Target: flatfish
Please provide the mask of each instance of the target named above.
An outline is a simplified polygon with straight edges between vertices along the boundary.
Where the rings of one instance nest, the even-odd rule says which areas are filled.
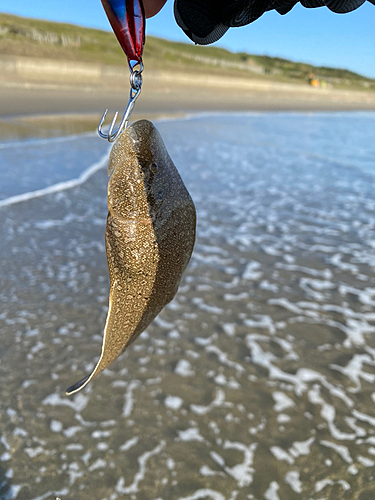
[[[190,259],[195,242],[196,216],[194,204],[181,178],[168,153],[159,133],[152,123],[145,119],[134,123],[123,132],[111,150],[108,167],[109,182],[108,187],[108,212],[105,241],[110,278],[109,309],[105,325],[101,356],[92,373],[67,389],[67,395],[78,391],[116,359],[147,327],[159,313],[175,296],[183,273]]]

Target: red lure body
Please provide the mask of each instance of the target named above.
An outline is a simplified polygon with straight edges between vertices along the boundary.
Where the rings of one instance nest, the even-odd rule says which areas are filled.
[[[145,40],[145,17],[142,0],[101,0],[103,6],[113,30],[124,52],[128,59],[129,65],[132,60],[141,64],[142,58],[143,48]]]

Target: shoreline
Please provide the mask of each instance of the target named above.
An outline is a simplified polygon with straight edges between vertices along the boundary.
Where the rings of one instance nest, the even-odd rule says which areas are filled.
[[[3,117],[0,116],[0,144],[12,143],[17,141],[49,139],[84,134],[97,134],[97,127],[100,121],[101,115],[96,113],[83,113],[79,114],[75,113],[55,113],[53,114],[40,114]],[[161,121],[170,121],[187,119],[190,117],[197,117],[205,115],[213,115],[211,116],[226,114],[231,115],[235,114],[244,115],[254,113],[260,113],[313,114],[326,113],[330,114],[341,113],[374,113],[375,110],[357,109],[297,109],[268,109],[238,110],[187,110],[184,112],[142,112],[135,109],[132,114],[130,123],[134,122],[141,119],[145,119],[156,122]]]
[[[137,119],[144,118],[153,119],[182,117],[188,114],[211,112],[330,112],[353,111],[375,111],[375,93],[368,92],[327,89],[317,89],[306,86],[272,82],[262,82],[252,79],[222,77],[200,74],[195,76],[189,73],[171,74],[167,72],[158,72],[150,70],[144,82],[142,94],[138,100],[132,118]],[[39,81],[28,79],[0,79],[0,140],[31,138],[40,138],[71,134],[95,130],[105,109],[109,109],[109,118],[118,110],[121,117],[127,103],[129,87],[127,78],[115,79],[116,86],[110,87],[104,81],[102,86],[70,81]]]
[[[314,111],[375,110],[375,93],[341,90],[314,89],[306,86],[266,84],[261,85],[256,81],[237,79],[211,78],[203,79],[183,78],[171,80],[166,73],[163,78],[153,79],[153,75],[143,84],[142,95],[138,100],[136,109],[143,113],[176,113],[198,111]],[[125,78],[122,88],[99,87],[26,82],[0,82],[0,118],[6,118],[39,114],[102,114],[105,108],[110,110],[123,109],[127,103],[129,86]]]
[[[100,121],[101,115],[97,113],[56,113],[52,114],[40,114],[3,117],[0,116],[0,144],[12,143],[17,141],[49,139],[84,134],[97,134],[97,127]],[[229,109],[225,110],[191,110],[171,112],[143,112],[136,109],[132,112],[130,124],[131,123],[141,119],[146,119],[154,122],[165,121],[183,120],[192,117],[197,117],[205,115],[219,115],[226,114],[231,115],[235,114],[244,115],[254,113],[260,113],[313,114],[326,113],[330,114],[343,113],[374,113],[375,110],[369,109],[297,109],[277,109],[270,109],[233,110]]]
[[[149,70],[145,79],[141,94],[132,115],[135,120],[146,118],[152,120],[164,118],[176,118],[198,113],[227,112],[314,112],[375,111],[375,93],[363,91],[330,89],[318,89],[303,85],[262,81],[250,78],[227,77],[207,74],[196,75],[186,72],[174,73]],[[97,85],[90,78],[79,83],[72,78],[58,80],[47,79],[47,74],[42,73],[30,76],[25,74],[24,78],[13,78],[4,74],[0,79],[0,141],[63,136],[86,132],[95,131],[105,108],[109,110],[107,124],[116,111],[122,116],[128,101],[129,84],[127,76],[118,74],[111,81],[103,80],[101,85]]]

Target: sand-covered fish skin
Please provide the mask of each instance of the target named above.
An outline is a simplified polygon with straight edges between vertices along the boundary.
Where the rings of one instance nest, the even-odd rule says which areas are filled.
[[[142,119],[125,130],[113,146],[109,159],[108,172],[111,176],[108,186],[108,214],[106,230],[106,247],[110,278],[109,308],[105,327],[101,357],[91,374],[67,389],[67,394],[71,394],[83,388],[91,379],[102,371],[122,353],[147,327],[157,315],[173,298],[176,293],[183,273],[190,259],[195,240],[196,214],[193,202],[181,178],[168,153],[160,135],[151,122]]]

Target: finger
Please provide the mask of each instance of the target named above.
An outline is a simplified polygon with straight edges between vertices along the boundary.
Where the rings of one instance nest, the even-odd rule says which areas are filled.
[[[143,0],[143,4],[146,18],[148,18],[152,17],[158,13],[159,12],[166,2],[166,0]]]

